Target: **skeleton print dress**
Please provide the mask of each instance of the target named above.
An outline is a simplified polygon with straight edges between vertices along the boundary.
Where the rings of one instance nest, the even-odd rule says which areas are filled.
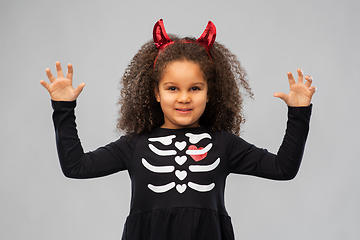
[[[77,102],[53,102],[53,118],[56,134],[57,148],[61,166],[65,176],[72,178],[91,178],[104,176],[123,170],[127,170],[131,179],[132,191],[130,212],[125,224],[122,239],[140,240],[144,239],[155,240],[179,239],[184,240],[193,239],[200,240],[204,239],[225,240],[235,239],[231,222],[224,205],[224,192],[226,177],[231,173],[246,174],[276,180],[288,180],[294,178],[299,168],[308,132],[311,107],[289,107],[287,128],[282,145],[276,155],[248,143],[239,137],[224,131],[211,132],[205,127],[182,129],[168,129],[158,128],[152,131],[130,137],[124,136],[113,142],[92,152],[84,153],[83,149],[77,134],[74,111]]]

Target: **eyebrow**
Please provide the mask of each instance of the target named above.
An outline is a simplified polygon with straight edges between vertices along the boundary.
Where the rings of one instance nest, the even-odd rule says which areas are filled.
[[[177,85],[173,82],[166,82],[162,85]],[[201,82],[196,82],[192,85],[205,85],[205,83]]]

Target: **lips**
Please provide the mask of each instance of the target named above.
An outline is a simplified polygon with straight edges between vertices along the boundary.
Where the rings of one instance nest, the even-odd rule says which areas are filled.
[[[188,108],[176,108],[175,110],[178,112],[183,114],[188,113],[192,111],[192,109]]]

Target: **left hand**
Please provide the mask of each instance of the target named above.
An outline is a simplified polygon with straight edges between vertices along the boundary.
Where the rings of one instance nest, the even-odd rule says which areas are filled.
[[[316,90],[316,88],[317,87],[311,86],[313,78],[309,75],[308,74],[305,78],[306,82],[304,84],[304,80],[303,73],[301,69],[297,69],[298,75],[298,79],[297,84],[291,72],[287,73],[290,87],[290,91],[289,94],[287,94],[280,92],[275,93],[274,96],[275,97],[281,98],[287,105],[292,107],[309,106],[311,102],[312,97]]]

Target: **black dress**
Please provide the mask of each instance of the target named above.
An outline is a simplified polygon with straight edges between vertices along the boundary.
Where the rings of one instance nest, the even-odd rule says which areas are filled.
[[[239,137],[224,131],[210,131],[205,127],[182,129],[170,129],[158,128],[153,131],[131,136],[124,136],[113,142],[92,152],[84,153],[76,129],[74,110],[77,102],[58,102],[52,101],[54,112],[53,117],[55,128],[58,153],[62,169],[66,176],[72,178],[93,178],[107,175],[123,170],[127,170],[131,179],[132,189],[130,213],[126,220],[122,239],[141,240],[146,239],[153,240],[186,239],[207,240],[234,239],[232,224],[224,205],[224,193],[226,178],[230,173],[246,174],[276,180],[289,180],[295,177],[300,165],[308,132],[311,107],[289,107],[287,128],[282,145],[276,155],[248,143]]]

